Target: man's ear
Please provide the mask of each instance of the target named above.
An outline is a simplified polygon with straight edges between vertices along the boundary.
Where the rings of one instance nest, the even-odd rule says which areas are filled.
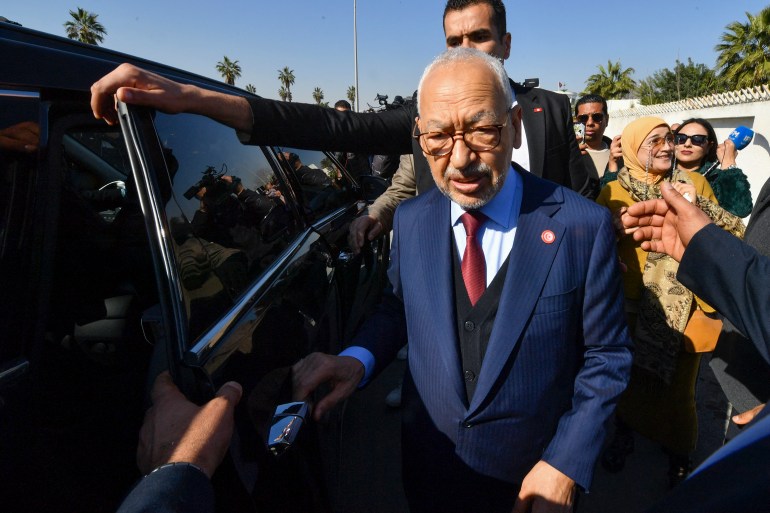
[[[515,105],[512,109],[510,113],[510,117],[511,125],[514,130],[514,136],[513,147],[517,149],[521,147],[522,141],[521,118],[522,114],[521,105]]]
[[[502,38],[502,42],[504,49],[503,61],[509,59],[510,54],[512,39],[511,33],[507,32]]]

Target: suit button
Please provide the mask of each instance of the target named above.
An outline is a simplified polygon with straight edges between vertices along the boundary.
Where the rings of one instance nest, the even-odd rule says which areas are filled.
[[[466,321],[464,325],[465,330],[469,332],[471,332],[475,329],[475,325],[474,323],[470,321]]]
[[[473,371],[467,370],[464,373],[465,380],[469,382],[471,382],[475,381],[476,377],[475,373]]]

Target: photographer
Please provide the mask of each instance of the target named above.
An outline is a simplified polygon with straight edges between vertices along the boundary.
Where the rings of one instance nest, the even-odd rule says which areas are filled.
[[[200,199],[200,208],[196,211],[191,223],[194,235],[229,248],[240,248],[246,253],[250,265],[258,261],[268,248],[265,248],[258,229],[262,220],[275,207],[283,208],[283,204],[277,197],[273,198],[255,191],[245,188],[237,176],[221,174],[217,175],[211,166],[204,173],[204,178],[188,190],[184,197]]]

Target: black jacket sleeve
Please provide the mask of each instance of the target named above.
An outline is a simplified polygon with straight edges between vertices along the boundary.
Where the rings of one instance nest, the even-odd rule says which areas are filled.
[[[183,465],[176,465],[161,468],[145,476],[134,488],[122,503],[117,513],[170,513],[183,511],[189,513],[214,513],[214,493],[210,482],[206,475],[191,466]]]
[[[307,104],[277,101],[258,98],[248,98],[252,111],[254,122],[252,132],[247,142],[251,144],[286,146],[315,150],[325,150],[332,149],[349,152],[371,154],[403,154],[412,152],[411,133],[416,112],[412,106],[376,113],[341,112],[334,109]]]
[[[708,224],[693,237],[684,254],[677,273],[677,279],[685,286],[712,306],[732,323],[742,333],[751,340],[766,361],[770,363],[770,293],[770,258],[761,255],[749,245],[713,224]]]

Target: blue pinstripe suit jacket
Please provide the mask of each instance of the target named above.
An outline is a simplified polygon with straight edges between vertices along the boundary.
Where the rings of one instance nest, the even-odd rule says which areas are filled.
[[[454,443],[456,454],[476,472],[517,484],[538,460],[543,459],[587,488],[605,436],[605,427],[617,399],[627,384],[631,362],[631,346],[625,319],[614,232],[608,211],[571,191],[514,167],[523,177],[523,199],[514,243],[494,325],[472,403],[467,404],[459,355],[451,251],[456,251],[450,228],[450,202],[436,189],[401,204],[396,213],[389,274],[393,290],[353,342],[367,348],[376,356],[376,372],[388,364],[409,336],[409,368],[417,391],[435,427]],[[548,229],[556,235],[554,243],[546,243],[541,235]],[[406,422],[402,429],[421,429]]]

